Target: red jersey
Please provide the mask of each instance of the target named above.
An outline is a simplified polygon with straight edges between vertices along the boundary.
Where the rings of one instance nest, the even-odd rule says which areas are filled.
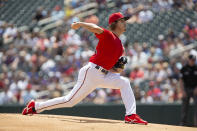
[[[113,33],[110,31],[103,28],[103,33],[99,34],[95,34],[96,36],[99,40],[98,44],[96,48],[95,54],[91,56],[90,60],[89,61],[102,67],[107,70],[110,70],[115,64],[118,60],[120,56],[122,56],[124,50],[120,39]]]

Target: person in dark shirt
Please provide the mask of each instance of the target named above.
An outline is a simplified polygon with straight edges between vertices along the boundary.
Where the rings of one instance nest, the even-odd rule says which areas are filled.
[[[181,121],[180,125],[186,125],[187,123],[187,119],[188,109],[191,96],[192,97],[193,97],[195,105],[194,124],[194,126],[197,126],[197,66],[195,62],[196,62],[196,51],[192,50],[189,55],[188,57],[188,61],[186,65],[184,66],[183,67],[180,72],[181,72],[181,75],[180,84],[183,95],[182,100],[182,106],[181,117]]]

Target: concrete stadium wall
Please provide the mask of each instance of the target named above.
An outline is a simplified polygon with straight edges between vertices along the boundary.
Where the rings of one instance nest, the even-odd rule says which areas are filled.
[[[48,114],[63,115],[78,116],[89,117],[102,118],[109,119],[124,120],[124,116],[125,110],[124,105],[120,104],[106,104],[102,105],[88,104],[80,104],[72,108],[64,108],[47,111],[45,111],[41,114]],[[137,114],[138,114],[145,120],[146,120],[151,123],[167,124],[172,125],[179,125],[181,112],[181,105],[179,104],[137,104]],[[6,105],[8,106],[0,106],[0,113],[21,113],[21,112],[24,107],[25,106],[10,105]],[[190,105],[190,106],[188,114],[188,126],[192,126],[193,124],[194,109],[194,105]]]

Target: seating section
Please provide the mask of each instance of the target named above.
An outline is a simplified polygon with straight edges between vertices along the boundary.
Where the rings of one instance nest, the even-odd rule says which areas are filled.
[[[165,35],[168,31],[169,27],[170,29],[171,27],[177,36],[181,31],[183,27],[186,22],[186,19],[189,18],[193,21],[195,21],[197,17],[194,13],[194,11],[188,10],[182,10],[172,9],[172,10],[156,13],[158,12],[152,12],[154,13],[154,17],[152,21],[146,23],[140,24],[137,23],[131,24],[126,28],[128,29],[126,35],[129,39],[129,42],[138,42],[142,43],[143,42],[147,42],[152,44],[154,41],[158,39],[158,35],[161,34]],[[10,0],[5,0],[3,1],[4,5],[0,9],[0,20],[1,20],[13,23],[18,26],[27,25],[31,23],[32,19],[35,14],[36,10],[41,6],[47,11],[51,11],[56,5],[64,6],[64,0]],[[111,7],[110,9],[100,10],[94,15],[98,16],[100,22],[99,25],[105,27],[107,27],[108,19],[109,14],[120,11],[119,9],[115,7]],[[94,35],[90,35],[90,39],[95,39]]]
[[[146,42],[152,43],[156,40],[157,40],[159,34],[161,34],[165,35],[168,31],[169,28],[172,28],[174,32],[174,33],[178,35],[181,31],[185,23],[187,18],[191,19],[191,21],[195,21],[196,20],[195,16],[194,11],[188,10],[180,11],[182,10],[172,10],[165,12],[161,12],[157,13],[153,12],[154,13],[154,17],[152,21],[146,23],[140,24],[136,23],[132,24],[129,24],[127,27],[127,33],[124,34],[129,38],[130,43],[131,42],[141,42],[139,43]],[[114,10],[103,11],[103,13],[98,12],[97,15],[99,16],[100,20],[100,25],[106,27],[107,27],[108,19],[105,17],[114,12],[116,12],[120,10],[118,9],[112,9]]]
[[[5,0],[1,2],[3,2],[3,6],[1,7],[0,8],[0,20],[7,21],[5,22],[10,22],[18,26],[27,25],[28,25],[31,23],[33,16],[34,16],[37,9],[42,6],[46,11],[50,11],[56,6],[54,5],[58,5],[62,7],[63,7],[64,3],[64,0]]]

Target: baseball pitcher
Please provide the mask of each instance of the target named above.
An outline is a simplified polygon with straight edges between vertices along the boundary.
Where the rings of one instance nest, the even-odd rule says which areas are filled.
[[[71,24],[71,28],[75,30],[80,29],[78,28],[83,28],[90,32],[94,33],[99,40],[98,45],[97,43],[95,54],[91,56],[88,64],[83,67],[79,70],[78,79],[76,84],[73,88],[68,95],[56,98],[42,102],[37,102],[33,100],[29,102],[22,112],[23,115],[40,113],[45,110],[48,110],[65,107],[72,107],[78,103],[94,90],[98,87],[117,89],[120,89],[122,99],[126,109],[125,120],[126,123],[131,123],[148,125],[148,122],[141,119],[136,113],[136,103],[135,99],[130,83],[129,79],[120,75],[120,74],[124,68],[124,66],[127,62],[127,58],[122,56],[124,50],[123,46],[119,37],[122,33],[126,31],[126,21],[130,17],[124,17],[119,11],[118,13],[114,13],[110,15],[109,20],[109,30],[98,26],[94,24],[90,23],[80,22],[75,22]]]

